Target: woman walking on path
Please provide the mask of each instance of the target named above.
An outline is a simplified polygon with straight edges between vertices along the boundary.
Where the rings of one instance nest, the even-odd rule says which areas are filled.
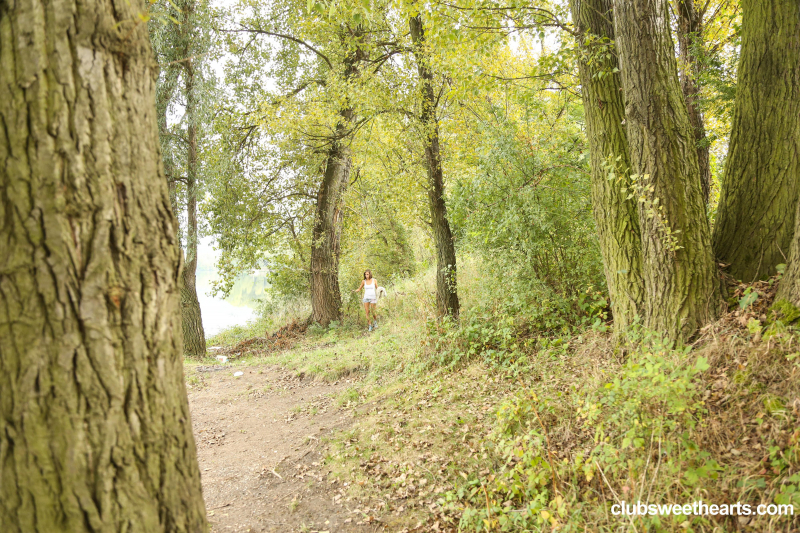
[[[369,331],[372,331],[374,327],[377,327],[377,312],[376,308],[377,300],[377,281],[373,278],[370,270],[366,270],[364,273],[364,277],[359,288],[352,292],[357,292],[364,288],[363,302],[367,320],[369,327]],[[372,322],[370,319],[370,313],[372,313]]]

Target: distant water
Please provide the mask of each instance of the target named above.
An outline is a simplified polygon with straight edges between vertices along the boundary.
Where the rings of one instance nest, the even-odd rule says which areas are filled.
[[[224,300],[204,294],[198,293],[198,298],[200,305],[204,331],[207,338],[212,337],[224,329],[238,325],[244,325],[255,317],[255,309],[248,307],[237,307]]]
[[[197,281],[197,290],[204,330],[207,338],[211,337],[223,330],[232,326],[245,325],[256,317],[256,310],[259,304],[259,297],[263,297],[266,282],[263,277],[249,276],[242,276],[236,283],[228,298],[224,299],[210,295],[211,289],[211,282],[214,278],[213,273],[205,272],[198,272]]]

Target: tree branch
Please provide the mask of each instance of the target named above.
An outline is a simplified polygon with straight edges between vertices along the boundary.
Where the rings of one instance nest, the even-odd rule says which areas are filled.
[[[293,36],[269,31],[258,28],[248,28],[240,23],[241,29],[220,29],[219,31],[226,33],[252,33],[280,38],[294,42],[306,48],[314,53],[319,57],[325,61],[329,68],[333,69],[332,63],[327,56],[311,45],[304,41]]]

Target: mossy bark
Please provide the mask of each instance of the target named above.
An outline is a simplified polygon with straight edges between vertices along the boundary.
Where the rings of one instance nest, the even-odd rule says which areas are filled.
[[[614,23],[621,68],[623,93],[626,103],[626,124],[632,167],[636,175],[635,191],[639,199],[639,217],[642,239],[642,272],[645,294],[644,325],[675,339],[686,339],[700,327],[718,315],[720,298],[718,276],[711,249],[710,229],[706,216],[701,185],[694,132],[689,119],[679,81],[673,43],[670,32],[667,0],[631,0],[615,4]]]
[[[99,0],[5,0],[0,6],[0,266],[0,532],[196,532],[208,530],[182,369],[182,341],[179,299],[180,253],[159,150],[154,99],[155,66],[145,24],[140,24],[138,14],[146,10],[143,3]]]
[[[437,259],[437,295],[436,302],[438,315],[458,317],[459,311],[459,301],[457,291],[457,271],[455,245],[447,216],[443,170],[441,157],[438,120],[436,114],[436,101],[433,84],[433,74],[430,68],[426,49],[425,32],[421,16],[410,17],[410,30],[419,78],[419,89],[421,96],[421,117],[424,139],[425,161],[427,172],[427,184],[428,200]]]
[[[733,125],[713,237],[714,252],[719,262],[729,265],[726,270],[734,278],[749,282],[775,274],[777,264],[786,263],[795,230],[795,214],[800,190],[800,3],[796,0],[743,0],[742,42]]]
[[[630,163],[620,76],[616,56],[605,57],[614,41],[612,0],[571,0],[570,5],[580,47],[579,70],[586,120],[586,127],[591,159],[592,203],[616,331],[621,332],[639,315],[643,314],[644,290],[641,274],[641,240],[636,199],[628,199],[631,185],[629,178]]]

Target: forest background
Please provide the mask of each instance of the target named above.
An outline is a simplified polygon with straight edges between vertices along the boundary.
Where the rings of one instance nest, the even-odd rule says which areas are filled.
[[[571,22],[570,5],[557,2],[531,6],[437,4],[423,7],[415,4],[258,4],[253,2],[220,6],[198,3],[154,3],[149,26],[160,66],[158,100],[162,147],[176,211],[180,213],[187,260],[184,328],[188,353],[203,353],[193,286],[198,235],[212,235],[220,256],[217,266],[222,278],[214,290],[227,295],[239,274],[265,270],[271,287],[269,303],[313,300],[313,320],[324,324],[341,319],[341,309],[355,310],[356,299],[340,295],[339,286],[353,286],[368,267],[387,285],[436,264],[439,275],[436,315],[459,314],[456,282],[445,282],[447,265],[455,266],[455,253],[484,258],[486,281],[507,276],[514,286],[502,300],[503,311],[542,331],[572,326],[584,310],[590,315],[608,313],[609,297],[592,209],[592,177],[578,63],[597,66],[592,78],[619,77],[608,35],[581,47],[580,27]],[[709,2],[687,9],[672,5],[670,23],[676,39],[675,64],[695,127],[710,222],[715,220],[732,121],[740,47],[741,9],[737,2]],[[424,17],[425,30],[415,36],[408,23]],[[632,210],[640,200],[634,184],[628,185]],[[775,274],[775,260],[759,274]]]
[[[526,3],[377,1],[233,2],[225,6],[190,0],[138,3],[95,0],[0,2],[0,164],[2,177],[0,280],[0,524],[10,530],[204,530],[207,526],[188,404],[183,372],[208,352],[197,290],[198,243],[202,234],[213,238],[223,296],[244,272],[262,272],[270,286],[260,322],[214,338],[237,357],[258,355],[324,380],[357,373],[406,413],[439,402],[438,456],[447,457],[436,478],[450,486],[422,489],[429,479],[379,454],[415,453],[399,444],[434,427],[383,424],[377,408],[358,421],[362,428],[325,458],[373,492],[388,491],[381,509],[405,519],[387,500],[413,497],[433,527],[489,530],[618,528],[606,510],[626,496],[671,503],[699,499],[794,505],[800,504],[800,354],[797,350],[800,291],[800,4],[795,0],[579,0]],[[630,529],[791,531],[797,517],[630,519]],[[364,333],[354,288],[368,267],[388,289],[377,333]],[[309,353],[275,340],[302,330]],[[475,411],[470,394],[486,394]]]
[[[610,333],[607,349],[619,359],[621,377],[602,386],[603,378],[579,372],[582,401],[562,400],[563,387],[538,385],[501,407],[488,446],[506,462],[497,475],[471,477],[443,503],[445,518],[479,530],[604,522],[595,504],[605,485],[624,491],[659,473],[662,443],[675,453],[662,468],[661,499],[703,490],[730,498],[731,484],[763,501],[788,502],[797,500],[797,433],[781,437],[798,407],[765,438],[762,415],[794,406],[791,380],[775,379],[775,372],[797,373],[791,346],[798,301],[797,187],[800,174],[800,71],[800,14],[796,3],[723,0],[488,2],[308,2],[154,3],[150,29],[159,63],[160,134],[176,212],[180,213],[190,279],[199,235],[212,236],[219,255],[217,292],[225,296],[244,272],[264,273],[269,285],[258,324],[215,339],[225,344],[296,319],[323,332],[360,327],[360,298],[349,293],[369,268],[391,292],[385,319],[425,331],[420,342],[427,363],[455,367],[476,359],[514,377],[541,370],[528,358],[572,354],[586,332]],[[706,434],[709,426],[722,427],[730,412],[723,406],[702,423],[700,391],[713,398],[734,380],[744,389],[726,394],[751,407],[760,440],[750,451],[769,449],[773,477],[749,484],[736,477],[768,471],[753,466],[734,468],[721,457],[742,451],[715,445],[752,435],[744,421],[737,437]],[[756,341],[780,352],[757,362],[754,380],[729,374]],[[574,459],[568,449],[577,424],[592,429],[595,442]],[[731,320],[747,332],[710,349],[708,342]],[[191,294],[183,296],[184,331],[201,322]],[[200,332],[186,337],[185,353],[199,355],[205,351]],[[564,498],[581,500],[588,507],[569,518]],[[638,429],[626,428],[626,418],[640,420]],[[668,488],[678,478],[683,489]]]

